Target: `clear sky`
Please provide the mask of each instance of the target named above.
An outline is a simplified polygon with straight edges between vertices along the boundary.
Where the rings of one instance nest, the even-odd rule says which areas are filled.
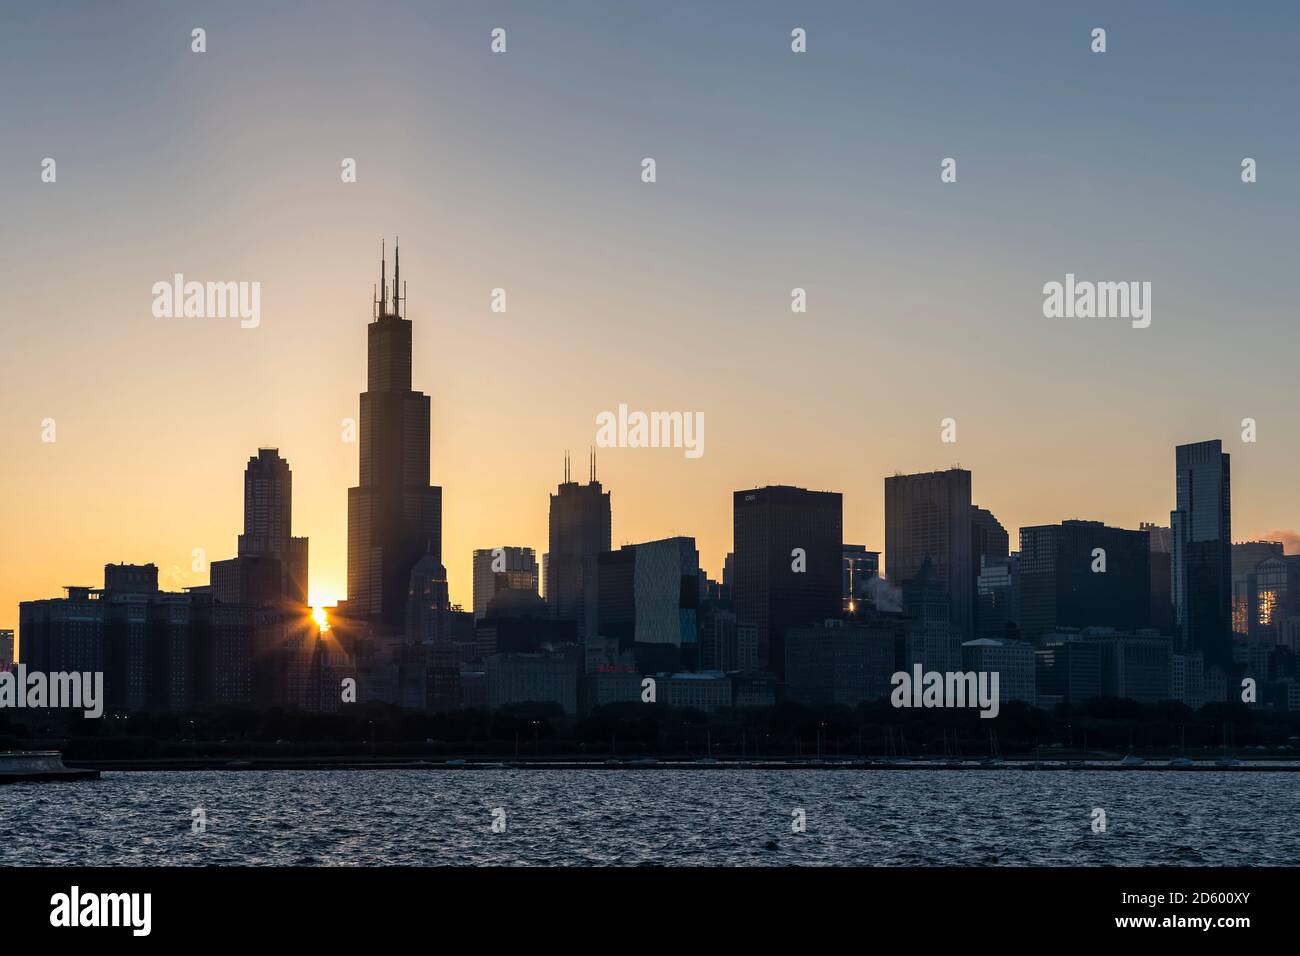
[[[190,565],[195,547],[214,560],[233,555],[241,523],[243,466],[260,445],[278,447],[294,469],[294,533],[310,537],[313,600],[345,596],[346,489],[357,482],[357,446],[341,441],[340,420],[357,415],[381,236],[400,236],[415,336],[414,385],[433,397],[432,480],[444,488],[444,549],[453,599],[469,605],[471,550],[509,544],[546,549],[548,500],[569,447],[582,467],[601,410],[703,411],[706,454],[692,461],[679,450],[615,449],[598,452],[598,475],[612,493],[614,544],[689,533],[715,577],[731,544],[731,491],[776,482],[844,492],[846,540],[882,547],[883,477],[897,471],[972,468],[975,498],[1009,529],[1077,517],[1126,526],[1169,521],[1176,443],[1221,437],[1232,456],[1235,539],[1300,528],[1296,279],[1300,165],[1300,9],[1290,3],[486,3],[5,3],[0,21],[0,627],[16,626],[18,601],[60,595],[63,584],[100,585],[106,561],[157,562],[167,588],[207,583]],[[1070,272],[1083,279],[1152,282],[1152,326],[1135,330],[1123,319],[1044,319],[1042,286]],[[261,324],[152,316],[152,284],[179,272],[190,279],[261,282]],[[791,288],[807,289],[808,313],[791,313]],[[491,28],[507,30],[507,53],[489,52]],[[958,182],[939,182],[942,158],[957,159]],[[1090,53],[1090,30],[1107,29],[1107,53]],[[1258,161],[1258,183],[1241,183],[1242,157]],[[806,28],[808,53],[790,52],[792,28]],[[944,417],[957,419],[957,444],[939,441]],[[491,289],[507,290],[507,313],[489,311]],[[207,53],[191,53],[192,28],[207,29]],[[343,158],[356,158],[358,183],[341,183]],[[642,158],[657,160],[657,183],[641,182]],[[1258,421],[1258,442],[1240,441],[1244,417]],[[43,158],[56,159],[57,182],[40,182]],[[55,419],[57,441],[42,442],[43,419]]]

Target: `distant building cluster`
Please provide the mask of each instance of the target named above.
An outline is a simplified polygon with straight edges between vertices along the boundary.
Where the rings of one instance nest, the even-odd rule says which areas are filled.
[[[175,593],[160,591],[155,565],[107,565],[102,588],[71,586],[63,598],[24,602],[20,611],[20,654],[31,669],[104,671],[108,712],[286,706],[330,713],[354,700],[378,700],[425,712],[549,702],[574,715],[611,703],[648,701],[701,710],[771,706],[783,699],[821,708],[887,699],[898,670],[997,672],[1001,701],[1048,708],[1100,696],[1189,705],[1238,700],[1247,678],[1259,688],[1254,707],[1300,711],[1295,652],[1300,649],[1300,559],[1275,542],[1231,543],[1230,463],[1218,440],[1177,446],[1170,524],[1123,529],[1084,519],[1020,528],[1016,551],[996,515],[972,502],[972,474],[962,468],[885,478],[885,555],[844,541],[842,494],[780,485],[738,490],[733,495],[733,542],[719,582],[703,573],[694,538],[679,536],[612,548],[612,496],[596,478],[594,457],[585,484],[572,479],[569,462],[550,505],[548,546],[540,561],[532,547],[501,546],[473,552],[473,609],[451,605],[442,553],[442,489],[430,484],[430,398],[412,390],[412,324],[403,313],[398,261],[390,294],[385,262],[368,336],[367,390],[360,395],[359,482],[348,493],[347,598],[317,621],[307,604],[308,541],[291,533],[292,473],[276,449],[259,449],[245,470],[244,525],[235,557],[211,564],[210,585]],[[13,659],[13,633],[0,631],[0,667]]]

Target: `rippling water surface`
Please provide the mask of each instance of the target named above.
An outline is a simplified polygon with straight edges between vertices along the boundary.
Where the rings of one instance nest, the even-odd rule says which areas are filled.
[[[1052,865],[1294,865],[1300,861],[1300,781],[1289,773],[1033,772],[1018,771],[504,770],[114,772],[99,781],[70,784],[16,784],[0,787],[0,864],[11,865],[384,865]],[[505,808],[507,831],[492,833],[492,809]],[[206,833],[191,832],[193,808],[206,811]],[[1092,810],[1106,810],[1106,833],[1092,833]],[[806,811],[806,833],[791,832],[793,810]]]

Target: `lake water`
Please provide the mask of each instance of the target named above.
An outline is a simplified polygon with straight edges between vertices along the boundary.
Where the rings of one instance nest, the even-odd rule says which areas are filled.
[[[106,772],[101,781],[66,784],[16,784],[0,787],[0,864],[7,865],[910,865],[1295,865],[1300,859],[1300,779],[1291,773],[743,770],[500,770]],[[1106,811],[1106,832],[1093,833],[1093,808]],[[505,832],[493,832],[494,808],[504,808]],[[193,833],[194,809],[204,810],[206,831]],[[796,809],[805,814],[806,832],[791,832]]]

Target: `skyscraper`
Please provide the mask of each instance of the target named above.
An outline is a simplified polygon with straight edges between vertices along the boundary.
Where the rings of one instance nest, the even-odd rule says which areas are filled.
[[[280,564],[281,592],[286,600],[301,605],[307,603],[308,585],[308,538],[293,537],[291,531],[292,505],[292,473],[287,461],[283,459],[275,448],[259,448],[256,456],[250,457],[244,475],[244,532],[239,536],[237,553],[240,558],[275,558]]]
[[[210,575],[213,597],[221,603],[268,607],[286,604],[300,607],[306,605],[308,594],[308,538],[292,536],[292,473],[288,463],[274,448],[259,448],[257,455],[249,458],[244,475],[244,531],[238,538],[237,558],[212,563]]]
[[[526,547],[505,546],[493,549],[476,549],[473,553],[473,613],[475,620],[480,620],[487,614],[489,602],[502,590],[525,590],[534,595],[538,593],[538,566],[534,549]]]
[[[946,471],[894,476],[885,478],[885,551],[887,576],[893,584],[902,587],[916,576],[927,559],[931,562],[936,583],[949,596],[949,623],[958,642],[971,639],[974,631],[974,598],[977,569],[972,557],[974,533],[971,499],[971,471],[954,468]]]
[[[701,572],[694,537],[677,537],[626,546],[600,556],[598,629],[606,659],[596,664],[615,664],[614,657],[631,651],[636,663],[644,670],[673,670],[698,663],[698,645]]]
[[[843,608],[842,494],[831,492],[817,492],[790,486],[767,486],[733,493],[734,550],[734,600],[737,624],[757,626],[759,668],[782,676],[785,664],[784,635],[790,627],[840,618]]]
[[[445,572],[442,568],[442,488],[430,484],[430,397],[412,390],[412,323],[402,315],[406,292],[400,282],[400,259],[397,251],[391,297],[388,290],[385,261],[381,258],[381,280],[369,329],[367,390],[360,395],[360,454],[358,486],[349,489],[348,510],[347,616],[368,621],[379,638],[403,638],[406,631],[408,602],[413,586],[423,594],[431,584],[445,589]],[[412,572],[427,555],[417,580],[413,585]],[[425,596],[446,605],[445,596]]]
[[[858,603],[868,601],[872,583],[879,574],[879,552],[867,550],[864,545],[851,544],[845,543],[842,547],[842,596],[844,611],[851,613],[855,610]]]
[[[1021,634],[1032,641],[1056,629],[1101,626],[1127,630],[1143,629],[1150,626],[1150,574],[1149,537],[1147,532],[1109,527],[1098,521],[1066,520],[1062,524],[1021,527],[1019,557]]]
[[[1007,564],[1009,553],[1009,537],[1005,529],[991,511],[972,504],[971,511],[971,522],[972,542],[971,552],[973,591],[973,626],[976,634],[985,635],[989,628],[980,618],[982,605],[980,599],[979,578],[985,567],[993,567]]]
[[[590,463],[589,483],[584,486],[570,479],[569,462],[566,455],[564,481],[550,498],[549,527],[549,550],[546,556],[546,598],[557,618],[576,621],[580,642],[596,635],[599,597],[598,580],[598,555],[611,549],[611,510],[610,495],[594,477],[594,456]]]
[[[1171,528],[1142,521],[1139,529],[1148,533],[1149,547],[1151,604],[1150,627],[1170,636],[1176,632],[1172,594],[1172,581]]]
[[[1230,456],[1222,451],[1222,441],[1214,440],[1176,446],[1176,508],[1171,513],[1172,564],[1171,571],[1173,598],[1180,650],[1203,653],[1206,667],[1217,664],[1226,668],[1231,662],[1230,636],[1231,632],[1232,565],[1230,485]]]

